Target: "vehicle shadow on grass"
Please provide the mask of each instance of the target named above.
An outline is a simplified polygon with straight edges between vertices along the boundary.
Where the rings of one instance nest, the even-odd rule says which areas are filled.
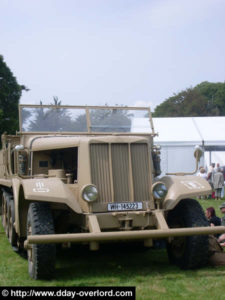
[[[100,246],[100,250],[95,252],[89,250],[88,246],[73,245],[70,249],[58,249],[57,254],[57,259],[56,270],[54,278],[55,281],[72,280],[75,285],[98,284],[116,283],[127,284],[137,283],[140,278],[141,283],[144,278],[156,277],[166,278],[169,280],[175,280],[180,277],[191,278],[198,278],[199,272],[205,277],[225,276],[225,267],[216,267],[206,266],[203,268],[191,270],[182,270],[176,266],[169,263],[166,248],[161,249],[145,248],[137,244],[107,244]]]
[[[137,244],[106,244],[104,245],[100,245],[100,250],[95,252],[89,251],[88,246],[73,245],[70,249],[58,249],[57,254],[57,260],[55,278],[56,279],[82,278],[97,278],[103,278],[108,276],[115,277],[120,279],[127,278],[133,274],[143,276],[151,274],[168,272],[168,268],[174,271],[179,269],[176,267],[169,264],[166,249],[149,249]]]

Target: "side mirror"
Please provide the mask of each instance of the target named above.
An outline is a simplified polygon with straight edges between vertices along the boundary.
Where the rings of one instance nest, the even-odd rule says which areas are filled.
[[[24,150],[24,146],[21,144],[17,145],[16,144],[15,149],[16,151],[20,151]]]
[[[196,157],[196,159],[198,163],[200,159],[203,154],[203,151],[201,147],[200,146],[196,146],[195,148],[194,155],[195,159]]]

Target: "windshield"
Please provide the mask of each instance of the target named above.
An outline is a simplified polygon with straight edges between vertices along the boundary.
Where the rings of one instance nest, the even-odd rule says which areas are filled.
[[[150,108],[106,107],[77,107],[55,106],[38,106],[20,105],[20,130],[23,132],[62,132],[99,133],[108,132],[115,133],[113,132],[136,133],[153,133],[153,128],[151,121]]]

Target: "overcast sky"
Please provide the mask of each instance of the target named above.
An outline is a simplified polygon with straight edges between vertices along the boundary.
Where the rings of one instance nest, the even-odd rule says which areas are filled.
[[[116,104],[131,105],[149,105],[153,108],[175,93],[204,81],[217,82],[224,82],[225,78],[225,0],[48,0],[0,0],[0,53],[16,77],[19,84],[25,84],[31,91],[22,93],[21,103],[38,104],[41,100],[46,104],[52,102],[53,96],[58,96],[64,105],[102,105],[106,103],[112,105]]]

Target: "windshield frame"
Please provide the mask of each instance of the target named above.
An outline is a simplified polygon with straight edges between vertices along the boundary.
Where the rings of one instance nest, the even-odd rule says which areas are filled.
[[[47,134],[51,133],[58,134],[65,134],[96,135],[114,134],[125,135],[151,135],[155,136],[156,135],[153,124],[151,112],[150,107],[139,107],[117,106],[78,106],[56,105],[58,106],[52,105],[37,105],[19,104],[19,117],[20,133],[27,134]],[[24,130],[23,127],[22,110],[25,109],[36,109],[34,108],[41,109],[53,109],[84,110],[86,117],[86,126],[87,130],[83,131],[34,131]],[[141,119],[145,119],[149,121],[149,130],[147,131],[143,130],[143,132],[138,130],[137,132],[129,131],[130,132],[116,131],[97,131],[90,129],[93,127],[91,121],[91,110],[112,110],[112,112],[115,110],[122,111],[120,110],[127,111],[141,111],[147,115]]]

